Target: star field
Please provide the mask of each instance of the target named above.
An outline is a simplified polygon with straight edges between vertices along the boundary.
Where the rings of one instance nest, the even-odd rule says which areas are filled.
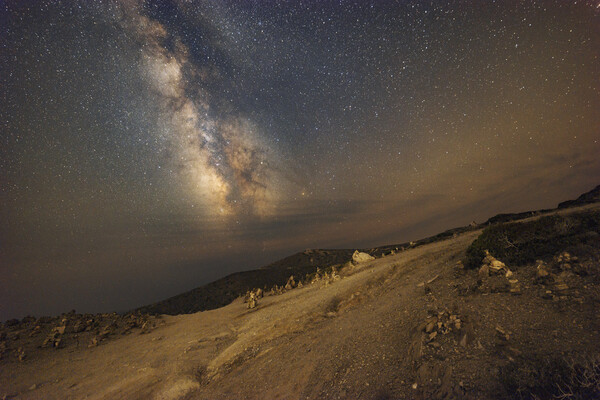
[[[193,1],[7,1],[0,8],[0,276],[0,318],[71,310],[85,311],[123,310],[179,293],[232,272],[256,267],[307,247],[364,247],[416,239],[499,213],[552,207],[597,185],[600,174],[600,84],[600,1]]]

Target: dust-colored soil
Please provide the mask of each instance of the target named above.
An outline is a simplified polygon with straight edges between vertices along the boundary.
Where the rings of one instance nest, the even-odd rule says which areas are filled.
[[[260,300],[257,308],[249,310],[240,298],[224,308],[180,316],[163,316],[148,334],[134,333],[100,343],[97,347],[71,346],[61,349],[42,349],[21,361],[10,356],[0,362],[0,397],[26,399],[321,399],[498,398],[507,396],[506,371],[519,369],[523,359],[532,356],[597,356],[600,349],[599,283],[596,275],[569,277],[569,290],[558,296],[548,295],[548,287],[536,280],[534,265],[513,270],[521,289],[519,293],[509,293],[491,279],[482,283],[477,270],[464,270],[458,262],[464,257],[466,249],[482,231],[473,231],[447,240],[421,246],[339,271],[342,278],[329,284],[322,281]]]

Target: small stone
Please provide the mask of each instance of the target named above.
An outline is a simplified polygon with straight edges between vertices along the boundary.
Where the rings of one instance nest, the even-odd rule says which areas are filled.
[[[55,327],[53,331],[54,332],[59,333],[57,334],[61,335],[65,333],[66,326],[64,324],[63,326]]]
[[[511,278],[513,276],[513,272],[510,270],[508,268],[505,274],[506,279],[507,278]]]
[[[495,270],[501,270],[505,268],[506,267],[504,263],[498,260],[492,260],[491,264],[490,262],[490,267]]]
[[[548,272],[546,264],[543,261],[539,260],[538,261],[538,266],[537,264],[536,274],[537,278],[545,278],[549,276],[549,272]]]
[[[499,326],[498,326],[494,329],[496,329],[497,336],[501,339],[505,341],[507,341],[510,339],[510,335],[502,328]]]
[[[429,341],[430,341],[434,340],[438,334],[437,331],[434,331],[429,334],[429,339],[428,337]]]
[[[478,273],[481,278],[484,278],[489,276],[489,267],[487,264],[483,264],[480,268]]]
[[[412,389],[415,389],[415,391],[418,387],[418,385],[416,382],[412,384]]]
[[[439,348],[442,346],[437,342],[429,342],[428,345],[435,348]]]
[[[568,286],[564,283],[559,283],[555,285],[555,290],[560,291],[564,291],[568,290]]]
[[[435,321],[431,321],[426,325],[425,330],[426,333],[429,333],[433,331],[436,325],[436,323]]]

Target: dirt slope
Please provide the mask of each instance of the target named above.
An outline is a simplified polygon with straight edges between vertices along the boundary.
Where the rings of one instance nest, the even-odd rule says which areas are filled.
[[[25,399],[301,399],[500,398],[510,396],[541,376],[529,373],[536,357],[597,360],[600,340],[599,284],[597,275],[571,276],[568,291],[558,296],[548,296],[548,287],[536,280],[534,265],[513,270],[521,288],[519,293],[510,293],[497,277],[481,278],[477,270],[464,270],[458,262],[464,258],[466,249],[482,231],[473,231],[439,242],[428,244],[340,271],[341,279],[331,282],[323,280],[285,293],[260,299],[257,308],[249,310],[241,300],[219,309],[186,315],[162,317],[157,327],[148,334],[130,334],[92,348],[43,349],[21,362],[12,357],[0,363],[0,397]]]

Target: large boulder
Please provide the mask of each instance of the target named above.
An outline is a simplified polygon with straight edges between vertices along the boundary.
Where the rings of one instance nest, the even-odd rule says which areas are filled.
[[[363,252],[359,252],[357,249],[353,254],[352,259],[353,262],[358,264],[359,263],[370,261],[375,259],[375,258],[368,254]]]

